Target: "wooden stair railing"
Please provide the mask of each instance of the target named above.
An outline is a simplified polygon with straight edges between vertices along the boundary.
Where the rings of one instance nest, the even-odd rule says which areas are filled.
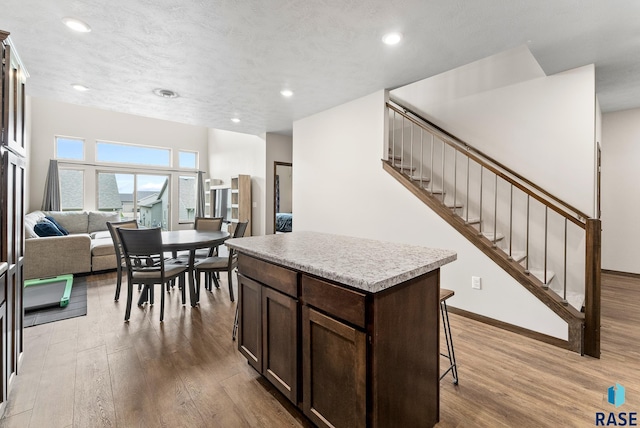
[[[387,102],[390,124],[388,159],[383,159],[383,168],[500,266],[541,301],[568,323],[569,338],[566,344],[568,349],[598,358],[600,354],[600,220],[593,219],[491,158],[409,110]],[[582,297],[584,303],[577,308],[568,304],[567,281],[575,272],[567,272],[567,232],[569,224],[583,235],[585,244],[583,293],[571,296],[574,302]],[[531,202],[544,209],[544,250],[543,265],[535,269],[530,265],[531,255],[542,251],[530,242],[530,226],[542,229],[541,225],[531,221],[530,210]],[[548,255],[548,218],[550,214],[564,222],[564,254]],[[514,230],[514,191],[526,199],[526,239]],[[479,197],[473,201],[470,189],[470,162],[479,170]],[[502,218],[498,224],[498,200],[503,205],[509,205],[508,226]],[[499,181],[510,188],[508,200],[498,193]],[[514,249],[514,237],[526,242],[524,250]],[[459,157],[467,164],[466,174],[457,171]],[[414,132],[419,131],[419,154],[414,152]],[[424,162],[425,134],[429,140],[428,162]],[[487,201],[493,205],[493,218],[486,219]],[[548,266],[562,267],[562,278]],[[446,170],[447,160],[453,163],[453,173]],[[460,189],[460,174],[466,181],[466,188]],[[482,180],[488,174],[492,174],[493,188],[488,180]],[[472,205],[477,212],[475,216],[469,217]],[[399,115],[401,119],[400,129],[396,129]],[[406,123],[411,124],[408,132]],[[560,280],[563,288],[558,289]]]

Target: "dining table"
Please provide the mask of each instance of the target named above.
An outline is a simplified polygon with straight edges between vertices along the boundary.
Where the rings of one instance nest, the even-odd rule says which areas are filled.
[[[188,282],[189,286],[190,303],[192,307],[196,307],[199,299],[199,294],[196,290],[194,276],[195,254],[197,249],[216,247],[222,244],[229,238],[230,234],[224,231],[208,231],[189,229],[184,230],[162,231],[163,251],[168,252],[175,253],[179,251],[189,251],[188,264],[187,270],[189,278]]]

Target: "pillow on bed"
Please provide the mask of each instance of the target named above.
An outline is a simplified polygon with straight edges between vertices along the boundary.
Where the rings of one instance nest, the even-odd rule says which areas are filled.
[[[63,233],[50,221],[45,218],[43,218],[34,226],[34,230],[36,234],[40,237],[59,236],[63,236]]]
[[[66,229],[59,224],[53,217],[49,216],[45,216],[45,218],[55,225],[58,230],[64,235],[68,235],[69,233]]]

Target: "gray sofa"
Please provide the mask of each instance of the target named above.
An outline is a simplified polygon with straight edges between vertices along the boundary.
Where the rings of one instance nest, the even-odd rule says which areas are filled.
[[[67,212],[51,211],[35,211],[25,215],[25,239],[24,274],[25,279],[52,277],[64,274],[85,273],[95,272],[117,268],[114,246],[106,225],[107,221],[120,221],[118,213],[94,211],[71,211]],[[68,231],[70,235],[62,236],[40,237],[34,232],[34,227],[44,216],[51,216],[63,227]]]

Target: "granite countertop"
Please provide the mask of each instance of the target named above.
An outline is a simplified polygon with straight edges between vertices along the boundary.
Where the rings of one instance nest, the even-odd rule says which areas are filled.
[[[239,252],[369,292],[375,293],[436,269],[455,260],[458,256],[454,251],[337,235],[313,232],[294,232],[290,233],[230,239],[224,243]]]

